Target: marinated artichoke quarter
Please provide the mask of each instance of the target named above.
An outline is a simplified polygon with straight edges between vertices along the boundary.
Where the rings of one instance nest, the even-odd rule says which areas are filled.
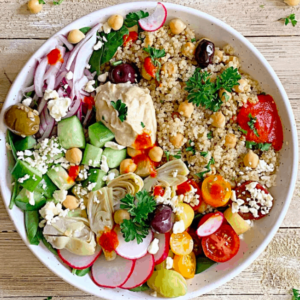
[[[10,130],[14,133],[20,136],[28,136],[33,135],[38,132],[39,129],[40,119],[37,111],[33,110],[33,109],[22,104],[17,104],[9,107],[5,114],[4,119],[5,123]]]

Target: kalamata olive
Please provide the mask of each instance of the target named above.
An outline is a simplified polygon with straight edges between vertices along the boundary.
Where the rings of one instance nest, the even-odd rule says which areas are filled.
[[[195,58],[200,68],[206,68],[208,65],[213,63],[213,59],[215,50],[214,42],[213,44],[211,41],[204,39],[202,39],[199,43],[196,49],[195,54]]]
[[[134,65],[126,63],[125,64],[121,64],[114,67],[110,70],[109,74],[109,78],[111,82],[116,83],[124,83],[128,82],[135,83],[137,79],[138,81],[138,72]]]
[[[151,226],[154,231],[160,233],[164,233],[168,232],[172,229],[174,222],[174,215],[171,207],[166,205],[159,205],[156,209],[154,213],[154,216],[151,222]]]
[[[39,129],[40,119],[37,111],[33,110],[33,109],[22,104],[18,104],[9,107],[4,116],[4,121],[8,128],[14,133],[20,136],[27,136],[34,135]]]

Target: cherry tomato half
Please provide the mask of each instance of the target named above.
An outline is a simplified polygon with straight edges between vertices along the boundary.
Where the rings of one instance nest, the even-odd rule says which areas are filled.
[[[224,179],[221,175],[212,175],[204,179],[202,186],[202,195],[205,202],[210,205],[214,207],[218,207],[226,205],[229,200],[231,196],[231,187],[229,182]]]
[[[138,33],[133,31],[129,32],[129,35],[124,35],[123,38],[123,45],[126,46],[131,42],[135,42],[138,38]]]
[[[153,63],[150,57],[146,57],[144,61],[144,67],[146,71],[151,77],[155,78],[156,68]]]
[[[188,232],[192,238],[193,240],[194,245],[193,247],[193,251],[196,256],[202,255],[203,253],[202,245],[201,244],[201,240],[198,236],[195,229],[191,227],[189,227],[189,231]]]
[[[225,262],[229,260],[234,257],[237,253],[239,249],[240,245],[240,241],[239,237],[235,232],[230,225],[223,225],[213,234],[202,238],[202,245],[205,256],[212,260],[216,262]]]
[[[174,233],[171,235],[170,242],[170,246],[173,253],[179,255],[186,255],[191,253],[193,249],[193,240],[191,236],[185,231],[186,232],[175,234]]]
[[[68,173],[68,179],[66,179],[70,182],[74,181],[77,177],[79,173],[80,169],[80,167],[78,166],[70,166]]]
[[[175,255],[173,261],[173,266],[174,270],[181,274],[184,278],[189,279],[194,277],[196,269],[196,257],[194,253],[192,251],[190,254],[184,255]]]

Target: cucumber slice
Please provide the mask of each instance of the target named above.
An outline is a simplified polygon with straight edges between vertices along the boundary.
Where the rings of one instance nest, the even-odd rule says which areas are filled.
[[[47,174],[44,174],[42,178],[42,179],[39,184],[34,191],[35,192],[42,194],[45,198],[49,199],[52,198],[53,193],[57,190],[57,189],[56,185],[52,182]]]
[[[72,180],[69,176],[66,170],[64,169],[59,165],[55,165],[55,166],[48,170],[47,174],[54,184],[61,190],[66,190],[70,189],[74,184],[75,186],[75,181]]]
[[[82,186],[85,187],[86,187],[91,183],[96,183],[96,185],[92,190],[92,191],[96,191],[102,188],[105,184],[106,183],[102,180],[103,178],[106,174],[105,172],[99,169],[91,169],[89,170],[89,174],[90,174],[86,180],[82,182]]]
[[[33,168],[27,163],[23,161],[19,160],[18,159],[12,171],[12,175],[20,184],[22,186],[31,192],[33,192],[42,179],[42,173],[38,170],[34,168]],[[25,176],[29,176],[29,178],[25,180],[23,180]]]
[[[77,116],[73,116],[69,118],[67,118],[59,122],[57,128],[58,132],[58,136],[61,146],[66,149],[75,148],[73,147],[84,149],[85,147],[85,138],[83,128],[81,123]]]
[[[44,206],[45,205],[47,201],[43,195],[39,193],[34,191],[34,196],[35,204],[33,205],[29,204],[29,199],[26,194],[26,190],[24,187],[19,194],[17,196],[15,200],[15,203],[17,207],[24,211],[30,211],[37,210]]]
[[[118,150],[110,148],[105,148],[102,155],[107,157],[107,163],[110,169],[118,167],[120,165],[121,161],[125,159],[126,157],[126,148],[124,149]]]
[[[37,144],[36,139],[35,140],[32,136],[28,136],[24,138],[15,142],[15,149],[18,151],[22,151],[31,149]]]
[[[85,149],[82,161],[82,164],[94,167],[100,167],[100,163],[103,150],[90,144],[87,144]]]
[[[91,144],[99,148],[103,147],[105,144],[105,143],[114,139],[114,134],[105,126],[104,126],[102,122],[98,122],[88,127],[88,132]]]

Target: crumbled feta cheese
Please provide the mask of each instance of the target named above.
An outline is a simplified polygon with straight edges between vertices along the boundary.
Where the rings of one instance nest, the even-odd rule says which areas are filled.
[[[107,40],[105,36],[103,36],[103,41],[106,42],[107,42]]]
[[[150,244],[148,248],[148,252],[151,254],[155,255],[159,250],[159,245],[158,247],[159,240],[156,238],[154,238],[154,239]]]
[[[32,151],[29,150],[25,150],[24,153],[25,156],[32,156]]]
[[[233,189],[231,192],[231,199],[232,201],[236,201],[236,193]]]
[[[57,201],[61,203],[65,200],[68,193],[67,191],[63,190],[56,190],[55,192],[54,190],[53,197],[56,201]]]
[[[34,193],[27,190],[26,189],[25,195],[26,193],[26,196],[29,200],[29,204],[33,206],[34,204],[35,206]]]
[[[68,84],[65,84],[64,87],[65,91],[69,86]]]
[[[87,82],[84,88],[85,91],[89,93],[93,92],[94,90],[95,92],[95,88],[92,86],[95,84],[95,80],[91,80]]]
[[[54,99],[54,100],[59,98],[59,96],[57,92],[58,91],[52,90],[46,90],[44,94],[44,98],[45,100]]]
[[[61,118],[66,116],[70,105],[71,103],[72,102],[70,98],[66,97],[64,98],[59,98],[55,100],[51,100],[49,101],[47,106],[49,110],[50,115],[58,122],[62,119]]]
[[[113,174],[113,178],[111,180],[119,176],[120,174],[118,170],[117,169],[113,169],[109,171],[108,174],[110,174],[108,175]]]
[[[173,259],[171,257],[167,257],[166,262],[166,269],[172,269],[173,267]]]
[[[126,146],[120,145],[114,142],[107,142],[105,143],[105,147],[106,147],[116,150],[121,150],[125,148],[126,148]]]
[[[90,69],[91,67],[92,66],[88,64],[84,67],[87,69]]]
[[[94,190],[92,189],[98,184],[96,183],[89,183],[89,185],[87,187],[88,190],[90,191]]]
[[[153,297],[157,297],[157,293],[158,292],[154,291],[153,292],[149,294]]]
[[[73,78],[73,73],[74,72],[70,71],[65,75],[65,78],[68,80],[72,80]]]
[[[100,49],[101,49],[104,44],[102,41],[98,40],[98,42],[94,45],[93,49],[96,51]]]
[[[185,225],[183,220],[179,220],[181,221],[176,221],[173,226],[173,232],[174,234],[181,233],[185,231]]]
[[[232,213],[238,213],[239,211],[239,207],[238,203],[234,202],[233,202],[231,207],[232,211]]]
[[[108,76],[108,72],[106,72],[98,76],[99,83],[100,82],[105,82],[106,81]]]
[[[62,213],[62,207],[61,203],[55,204],[54,201],[49,201],[51,202],[47,202],[43,208],[39,210],[40,215],[45,219],[47,224],[50,225],[55,222],[57,221],[58,217],[54,217],[57,216]]]
[[[28,107],[29,107],[33,99],[30,97],[27,98],[22,101],[22,104]]]
[[[102,154],[101,161],[101,170],[105,172],[106,174],[109,170],[109,168],[107,162],[107,157],[103,155]]]
[[[19,184],[20,183],[22,183],[31,177],[27,174],[25,176],[18,179]]]
[[[107,22],[103,24],[102,28],[105,34],[106,33],[107,34],[111,32],[111,28],[108,24]]]
[[[268,165],[264,160],[259,160],[259,162],[255,170],[255,171],[259,173],[268,172],[273,172],[274,170],[274,165],[272,164]]]

